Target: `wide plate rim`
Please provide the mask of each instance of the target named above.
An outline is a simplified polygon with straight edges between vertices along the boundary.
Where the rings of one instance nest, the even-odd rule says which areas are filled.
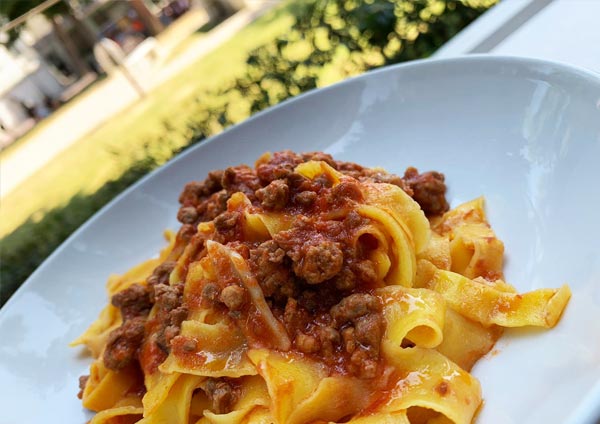
[[[21,296],[38,274],[43,272],[46,267],[70,244],[116,204],[136,190],[150,179],[156,178],[163,172],[205,145],[216,142],[227,134],[277,111],[316,95],[339,89],[344,86],[362,81],[366,79],[373,78],[382,73],[393,73],[412,68],[441,66],[464,63],[474,65],[478,63],[494,63],[525,68],[538,67],[550,67],[584,80],[588,83],[595,84],[600,88],[600,74],[585,68],[561,62],[534,58],[527,58],[516,56],[506,56],[482,54],[473,54],[473,55],[445,58],[430,58],[411,61],[375,69],[331,85],[326,87],[313,89],[259,112],[239,123],[227,128],[223,131],[200,142],[177,155],[164,164],[152,171],[130,186],[91,216],[52,252],[20,286],[0,309],[0,320],[6,312]]]

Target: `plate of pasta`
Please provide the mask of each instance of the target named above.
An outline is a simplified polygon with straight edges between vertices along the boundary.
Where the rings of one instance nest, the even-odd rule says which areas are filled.
[[[600,204],[598,157],[600,153],[600,78],[585,71],[539,60],[478,56],[456,59],[422,61],[386,68],[296,98],[262,113],[185,152],[125,192],[82,227],[51,256],[0,311],[0,379],[2,387],[0,423],[61,422],[104,424],[215,424],[400,423],[404,424],[595,423],[600,419],[600,269],[595,211]]]

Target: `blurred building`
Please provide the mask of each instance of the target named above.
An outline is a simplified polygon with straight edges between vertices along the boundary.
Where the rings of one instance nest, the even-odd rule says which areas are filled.
[[[159,34],[168,26],[192,8],[204,8],[210,17],[217,19],[233,13],[244,4],[236,0],[131,0],[127,1],[111,0],[68,0],[72,13],[47,18],[42,14],[31,16],[26,22],[13,43],[4,43],[0,38],[0,148],[4,147],[32,128],[35,124],[96,80],[105,71],[97,61],[94,52],[94,46],[105,37],[115,42],[125,55],[129,55],[146,40]]]
[[[9,46],[0,44],[0,146],[3,147],[33,127],[37,121],[49,115],[53,109],[57,107],[65,91],[72,85],[77,82],[77,78],[68,65],[61,44],[45,36],[52,32],[52,27],[46,19],[39,15],[30,19],[18,38]],[[41,42],[39,52],[36,48],[37,42]],[[47,54],[46,58],[43,53]]]

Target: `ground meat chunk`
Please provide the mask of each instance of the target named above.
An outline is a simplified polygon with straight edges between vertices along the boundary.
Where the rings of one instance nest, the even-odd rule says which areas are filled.
[[[346,352],[351,354],[356,350],[357,346],[357,342],[355,334],[355,328],[351,326],[342,329],[340,333],[342,337],[343,343],[344,348]]]
[[[170,275],[176,265],[176,261],[165,261],[160,265],[156,268],[154,270],[152,274],[147,281],[149,286],[153,287],[152,288],[158,284],[168,284]],[[154,294],[153,291],[152,289],[152,294]]]
[[[350,361],[351,365],[351,369],[355,375],[363,379],[370,379],[376,377],[377,373],[377,361],[374,359],[372,359],[367,351],[363,349],[357,349],[351,356]]]
[[[331,308],[330,313],[335,322],[339,325],[343,325],[345,323],[372,312],[381,312],[381,306],[378,298],[372,295],[364,293],[356,293],[346,297],[336,305]]]
[[[265,296],[274,298],[279,301],[285,301],[290,297],[296,296],[296,284],[291,274],[285,252],[273,239],[260,244],[257,248],[250,250],[250,263],[254,273]]]
[[[388,173],[382,169],[374,168],[366,168],[355,163],[338,161],[337,164],[339,171],[346,175],[353,177],[361,182],[374,183],[384,183],[396,185],[402,189],[408,194],[412,196],[412,192],[408,184],[402,178],[397,175]]]
[[[186,338],[183,336],[175,336],[178,337],[182,337],[184,340],[182,344],[181,345],[182,350],[187,353],[197,352],[198,348],[198,341],[195,339],[190,338]]]
[[[124,322],[121,326],[110,333],[103,356],[103,360],[106,367],[112,370],[120,370],[126,367],[137,359],[138,350],[143,340],[145,319],[144,317],[136,317]]]
[[[301,206],[308,207],[312,205],[315,201],[317,198],[317,193],[312,191],[304,191],[299,193],[294,196],[293,201],[297,204]]]
[[[182,307],[173,311],[169,318],[170,324],[166,326],[163,333],[164,343],[165,350],[170,351],[170,345],[172,340],[177,336],[178,336],[181,330],[181,323],[186,319],[188,312],[187,308]]]
[[[222,183],[221,183],[223,175],[223,170],[214,170],[209,172],[207,177],[204,182],[204,194],[208,194],[216,192],[222,189]]]
[[[240,215],[236,212],[228,212],[224,213],[215,218],[215,227],[218,231],[222,231],[227,230],[235,226]]]
[[[80,389],[77,395],[78,399],[82,399],[84,390],[88,380],[89,380],[89,375],[83,375],[79,377],[79,389]]]
[[[217,300],[219,296],[220,292],[220,290],[217,284],[209,282],[203,286],[201,294],[203,301],[207,301],[211,303]]]
[[[194,206],[198,204],[200,198],[203,194],[204,188],[204,183],[197,181],[193,181],[186,184],[182,192],[179,197],[179,202],[184,206]]]
[[[211,403],[213,412],[219,414],[224,414],[230,412],[237,401],[239,396],[238,391],[234,386],[224,379],[220,378],[207,378],[203,383],[201,387],[205,392]]]
[[[333,186],[333,180],[329,176],[325,175],[318,175],[313,179],[308,178],[298,173],[294,172],[289,174],[286,179],[292,193],[296,193],[296,194],[307,191],[318,193],[325,188],[329,188]]]
[[[358,202],[363,201],[363,195],[362,191],[358,182],[353,180],[348,179],[348,181],[343,181],[331,189],[331,201],[335,204],[339,204],[346,200],[352,200]]]
[[[193,224],[197,221],[198,217],[198,213],[195,206],[184,206],[179,209],[177,216],[178,221],[184,224]]]
[[[444,181],[444,175],[434,171],[420,174],[413,166],[406,169],[403,179],[409,186],[413,192],[413,198],[421,207],[427,215],[438,215],[448,210],[449,206],[445,198],[446,188]]]
[[[327,326],[321,326],[317,328],[316,333],[318,337],[320,344],[321,348],[320,352],[324,359],[329,362],[333,362],[336,348],[341,342],[341,337],[339,332],[334,328]]]
[[[341,271],[343,264],[343,253],[338,243],[326,240],[318,244],[303,246],[300,250],[300,256],[298,260],[294,260],[293,266],[294,272],[298,277],[305,279],[308,284],[318,284],[334,277]]]
[[[184,224],[194,224],[201,222],[209,221],[221,213],[226,210],[226,201],[228,197],[227,192],[222,189],[221,180],[223,176],[223,171],[212,171],[204,182],[192,182],[187,184],[180,196],[179,200],[182,206],[179,211],[177,216],[178,220]]]
[[[302,162],[302,158],[297,154],[288,150],[287,151],[275,152],[266,162],[258,164],[256,168],[256,173],[259,178],[265,185],[277,179],[282,179],[286,177],[291,173],[292,173],[295,167]]]
[[[337,163],[332,156],[326,153],[316,151],[318,152],[312,152],[302,153],[302,157],[304,161],[323,161],[335,169],[337,168]]]
[[[354,327],[355,329],[354,336],[361,345],[369,347],[373,356],[379,356],[379,347],[382,335],[383,335],[384,327],[383,317],[379,314],[372,314],[368,314],[358,318],[354,322]]]
[[[124,368],[137,359],[137,352],[143,340],[145,322],[152,305],[149,289],[139,284],[134,284],[112,296],[111,303],[120,309],[123,321],[120,327],[112,331],[109,335],[106,348],[103,356],[103,360],[107,368],[117,370]]]
[[[214,220],[215,229],[219,232],[225,232],[234,228],[237,224],[240,217],[240,213],[233,211],[235,212],[226,212],[221,214],[217,217]]]
[[[286,179],[289,186],[292,191],[297,192],[312,191],[316,191],[318,188],[313,182],[312,180],[299,173],[293,172],[288,175]]]
[[[184,243],[188,243],[191,239],[197,232],[197,228],[195,225],[191,224],[183,224],[180,228],[177,234],[177,238],[178,242],[180,240],[184,242]]]
[[[356,178],[363,175],[365,168],[357,163],[340,161],[336,161],[336,168],[341,172],[352,177]]]
[[[310,317],[306,309],[299,305],[297,301],[293,298],[288,298],[285,308],[283,316],[283,321],[286,328],[288,334],[292,336],[303,329],[309,321]]]
[[[259,179],[253,169],[241,164],[240,166],[232,167],[227,168],[223,173],[221,181],[222,186],[227,192],[230,195],[237,192],[242,192],[251,200],[255,200],[255,192],[262,187]]]
[[[319,341],[316,337],[302,333],[299,333],[295,339],[295,345],[298,350],[305,353],[315,353],[319,351],[321,347]]]
[[[186,306],[179,306],[170,311],[169,321],[171,325],[179,329],[181,326],[182,322],[186,320],[189,312]]]
[[[381,306],[377,297],[364,293],[356,293],[346,297],[330,309],[330,314],[334,321],[333,323],[336,328],[341,328],[340,332],[342,340],[342,346],[346,353],[350,354],[350,371],[361,378],[374,378],[377,371],[377,362],[379,358],[381,338],[385,329],[385,322],[381,310]]]
[[[351,267],[356,276],[362,281],[370,283],[375,283],[378,279],[375,264],[370,260],[363,260],[352,264]]]
[[[148,289],[140,284],[134,284],[129,287],[113,295],[111,301],[112,305],[120,309],[123,320],[125,321],[134,317],[141,316],[147,316],[152,306]]]
[[[354,210],[351,210],[347,215],[344,220],[344,224],[346,228],[351,229],[357,228],[358,227],[368,222],[368,220],[360,216],[360,214]]]
[[[351,290],[356,287],[357,281],[356,275],[348,269],[343,269],[335,278],[334,282],[336,289],[342,291],[346,291]]]
[[[227,207],[227,201],[229,197],[225,190],[221,190],[212,194],[205,200],[201,202],[197,208],[199,222],[206,222],[212,220],[222,213],[226,211]]]
[[[293,167],[289,168],[282,166],[274,165],[269,163],[259,165],[257,169],[257,174],[260,179],[262,183],[267,184],[275,180],[282,179],[288,176],[292,171]]]
[[[376,172],[370,171],[373,173],[366,179],[378,183],[383,183],[395,185],[399,187],[404,190],[407,194],[412,195],[412,193],[410,185],[406,183],[406,181],[397,175],[384,172]]]
[[[180,204],[184,206],[197,206],[201,201],[201,200],[222,189],[221,180],[223,175],[223,171],[213,171],[209,172],[208,177],[203,182],[195,181],[186,184],[179,198]]]
[[[160,284],[155,287],[155,307],[157,312],[155,318],[158,323],[155,340],[157,344],[165,353],[169,353],[171,340],[179,334],[180,330],[181,324],[188,316],[188,310],[186,306],[182,304],[183,290],[184,284],[181,283],[171,286],[164,284]]]
[[[274,235],[274,239],[292,261],[292,267],[295,275],[310,284],[318,284],[335,277],[342,269],[344,262],[343,243],[336,241],[339,237],[343,239],[344,225],[342,221],[328,220],[311,220],[305,216],[299,215],[289,230],[281,231]]]
[[[285,181],[281,180],[274,180],[266,187],[256,191],[256,196],[260,201],[264,208],[275,210],[279,210],[284,208],[288,202],[289,196],[289,188]]]
[[[158,308],[164,311],[170,311],[177,308],[181,305],[181,298],[183,286],[182,284],[171,286],[167,284],[159,284],[155,286],[155,302]]]
[[[275,264],[279,264],[283,262],[285,256],[285,252],[279,247],[275,241],[272,240],[265,242],[260,245],[260,249],[263,249],[263,254],[266,254],[266,259],[270,262]]]
[[[234,284],[226,287],[221,291],[219,298],[222,303],[224,303],[227,308],[232,311],[239,311],[246,302],[246,290],[242,287]]]
[[[236,211],[228,211],[221,214],[214,219],[214,225],[218,235],[213,240],[223,243],[225,243],[236,240],[241,230],[240,225],[240,219],[242,215]]]

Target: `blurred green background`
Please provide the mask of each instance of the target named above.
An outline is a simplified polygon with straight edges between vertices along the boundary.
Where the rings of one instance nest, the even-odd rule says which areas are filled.
[[[419,1],[397,0],[290,0],[282,3],[244,28],[223,45],[152,91],[125,114],[118,115],[61,153],[2,200],[0,214],[0,306],[4,303],[50,253],[94,213],[127,187],[180,152],[261,110],[306,91],[327,85],[381,66],[427,57],[458,32],[494,4],[497,0],[425,0]],[[0,158],[12,154],[8,148]]]

